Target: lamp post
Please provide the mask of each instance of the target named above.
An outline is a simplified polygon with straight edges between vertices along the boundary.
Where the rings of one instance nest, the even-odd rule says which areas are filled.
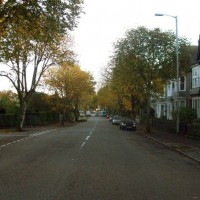
[[[179,47],[178,42],[178,20],[177,16],[168,15],[166,14],[156,13],[155,16],[166,16],[174,18],[176,22],[176,65],[177,75],[176,80],[177,78],[176,82],[177,80],[177,124],[175,125],[177,125],[176,129],[178,134],[179,132],[179,55],[178,51]]]

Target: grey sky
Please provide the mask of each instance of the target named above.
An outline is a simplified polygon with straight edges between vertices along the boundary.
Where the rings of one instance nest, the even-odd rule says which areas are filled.
[[[154,13],[161,13],[178,16],[178,28],[179,36],[185,36],[192,44],[197,45],[200,32],[200,18],[199,13],[200,1],[198,0],[146,0],[85,0],[84,10],[85,12],[80,19],[78,27],[74,32],[75,46],[75,50],[78,55],[79,64],[83,69],[91,72],[97,81],[99,80],[102,69],[106,66],[113,49],[113,44],[117,39],[122,37],[128,28],[136,28],[139,26],[144,26],[148,28],[153,28],[160,27],[163,31],[167,30],[171,30],[175,32],[175,19],[168,17],[156,17]]]

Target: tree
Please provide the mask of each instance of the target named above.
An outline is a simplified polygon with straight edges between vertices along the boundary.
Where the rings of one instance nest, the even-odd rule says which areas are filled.
[[[103,86],[98,90],[97,95],[98,103],[100,107],[104,109],[105,108],[109,113],[120,112],[120,108],[119,97],[111,87],[109,84]]]
[[[8,78],[16,90],[18,95],[20,106],[20,120],[19,129],[22,129],[26,110],[29,99],[36,89],[44,72],[51,66],[64,61],[71,59],[72,52],[69,51],[68,42],[70,37],[64,38],[64,35],[68,29],[72,30],[76,23],[76,18],[80,15],[82,1],[77,0],[67,1],[63,1],[59,0],[55,1],[34,1],[32,0],[22,1],[9,0],[4,2],[0,9],[1,16],[0,17],[0,23],[2,26],[3,31],[0,35],[0,61],[4,63],[8,68],[0,70],[0,75]]]
[[[1,91],[0,94],[0,113],[3,114],[16,114],[18,112],[19,108],[19,103],[18,101],[17,94],[16,94],[11,91]]]
[[[27,107],[27,111],[31,113],[45,112],[49,112],[53,111],[53,107],[52,109],[50,98],[51,100],[51,96],[42,92],[35,92],[31,97],[28,103]]]
[[[42,25],[47,35],[48,31],[51,38],[51,32],[58,33],[65,33],[66,29],[71,30],[77,25],[77,19],[82,11],[83,0],[42,0],[44,1],[38,0],[6,0],[4,1],[0,1],[0,24],[2,28],[1,31],[5,30],[9,24],[17,21],[22,20],[29,22],[29,28],[33,29],[37,29],[39,28],[35,22],[36,22],[42,18],[47,22]]]
[[[94,93],[94,86],[95,82],[93,81],[93,77],[88,73],[84,71],[81,70],[80,67],[71,63],[61,63],[63,64],[59,67],[54,67],[48,70],[48,71],[45,77],[45,82],[49,89],[49,90],[54,92],[59,98],[59,100],[56,105],[59,110],[59,111],[63,113],[63,123],[62,121],[63,125],[64,123],[65,114],[70,114],[73,110],[77,119],[77,115],[79,110],[80,105],[84,106],[88,104],[89,104],[90,100],[92,102],[93,97]],[[71,120],[69,115],[67,120]]]
[[[98,98],[96,92],[93,96],[92,100],[90,104],[90,109],[94,111],[95,110],[98,108]]]
[[[130,91],[132,98],[140,101],[141,102],[146,102],[147,117],[146,124],[146,131],[150,133],[150,100],[152,97],[155,98],[163,92],[163,85],[168,81],[176,77],[175,50],[175,37],[174,33],[170,32],[161,32],[161,30],[157,28],[149,31],[146,27],[139,27],[136,29],[132,29],[127,31],[125,37],[119,40],[115,45],[115,49],[113,58],[113,81],[115,85],[118,80],[126,90]],[[181,50],[180,56],[184,52],[185,58],[181,58],[181,64],[182,68],[188,66],[190,54],[185,53],[189,51],[189,43],[184,39],[179,39]]]

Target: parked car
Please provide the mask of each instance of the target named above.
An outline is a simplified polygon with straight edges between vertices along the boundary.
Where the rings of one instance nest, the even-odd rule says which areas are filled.
[[[103,117],[107,117],[107,112],[103,110],[103,111],[100,112],[100,116]]]
[[[112,115],[110,115],[109,120],[111,123],[114,116]]]
[[[95,117],[96,116],[96,112],[94,111],[91,112],[91,117]]]
[[[86,115],[87,117],[91,117],[91,111],[87,110],[89,111],[86,111]]]
[[[83,121],[86,122],[87,120],[87,118],[85,114],[84,113],[80,113],[78,119],[79,122]]]
[[[120,116],[113,116],[112,120],[112,124],[115,125],[119,125],[122,119],[122,117]]]
[[[131,130],[136,131],[136,125],[135,121],[129,118],[123,118],[120,123],[120,129],[123,130]]]

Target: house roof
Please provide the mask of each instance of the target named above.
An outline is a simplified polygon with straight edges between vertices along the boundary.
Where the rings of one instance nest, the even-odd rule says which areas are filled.
[[[199,65],[200,63],[200,36],[199,34],[198,46],[191,46],[192,54],[191,62],[190,69],[190,70],[197,65]]]
[[[192,45],[191,48],[191,63],[192,65],[196,63],[197,61],[197,56],[198,46],[196,46]]]

